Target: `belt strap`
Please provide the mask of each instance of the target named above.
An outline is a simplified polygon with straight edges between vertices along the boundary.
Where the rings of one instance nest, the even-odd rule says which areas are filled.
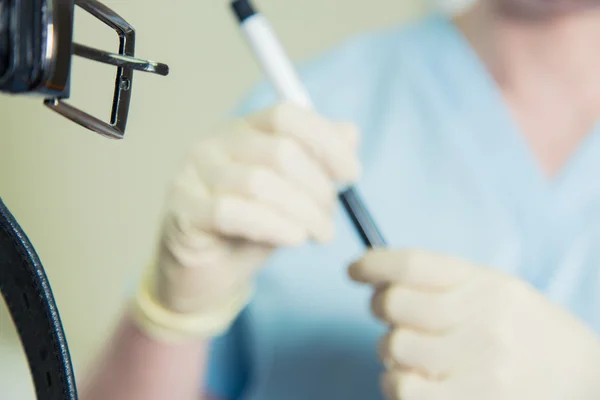
[[[77,394],[70,354],[60,318],[48,280],[43,267],[31,243],[0,197],[0,292],[6,303],[19,335],[29,366],[38,400],[77,400]]]

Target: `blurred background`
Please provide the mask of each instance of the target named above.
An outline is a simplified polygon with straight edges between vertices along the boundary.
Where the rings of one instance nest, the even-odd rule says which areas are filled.
[[[114,9],[137,29],[137,56],[168,63],[172,70],[168,79],[136,72],[127,135],[124,141],[111,141],[86,131],[44,108],[40,99],[0,97],[0,195],[18,219],[34,244],[47,270],[63,320],[79,378],[84,365],[97,354],[115,324],[125,300],[135,285],[137,275],[152,255],[162,200],[169,179],[187,147],[219,124],[236,102],[261,76],[233,20],[226,1],[210,0],[184,3],[152,0],[104,0],[105,4]],[[360,32],[417,18],[433,8],[457,9],[470,0],[255,0],[271,21],[294,61],[304,60]],[[0,384],[2,399],[26,400],[35,398],[24,358],[11,321],[0,299]],[[73,90],[71,102],[96,115],[108,119],[115,69],[76,58],[73,68]],[[81,10],[76,10],[75,41],[114,52],[118,49],[116,34]]]

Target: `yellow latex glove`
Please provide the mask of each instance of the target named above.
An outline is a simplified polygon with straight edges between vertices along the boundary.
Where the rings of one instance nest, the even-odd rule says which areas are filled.
[[[390,332],[380,342],[380,355],[387,371],[382,380],[383,390],[389,400],[600,400],[600,338],[567,311],[551,303],[526,283],[493,270],[449,257],[423,252],[378,250],[369,253],[350,267],[349,274],[355,281],[373,285],[376,290],[372,302],[373,314],[390,325]]]
[[[333,214],[336,203],[336,184],[354,182],[358,178],[360,168],[357,155],[358,135],[353,125],[331,122],[308,110],[289,104],[283,104],[233,123],[217,134],[199,142],[185,160],[179,174],[175,177],[168,198],[156,262],[150,266],[136,296],[134,314],[138,324],[152,336],[162,340],[177,340],[189,337],[210,337],[224,332],[249,300],[252,278],[268,256],[276,247],[301,245],[310,240],[323,243],[332,239],[334,232]]]

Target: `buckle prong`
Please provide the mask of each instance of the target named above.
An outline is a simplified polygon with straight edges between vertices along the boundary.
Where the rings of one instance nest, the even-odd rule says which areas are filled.
[[[169,69],[167,65],[162,63],[116,54],[93,48],[80,44],[74,42],[74,50],[72,54],[95,61],[119,67],[128,67],[135,70],[157,74],[163,76],[169,75]]]

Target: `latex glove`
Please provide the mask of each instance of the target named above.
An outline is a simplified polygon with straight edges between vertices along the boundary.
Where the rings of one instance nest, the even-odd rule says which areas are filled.
[[[136,297],[134,315],[140,326],[153,336],[166,340],[190,337],[208,337],[217,335],[225,330],[249,301],[252,278],[268,256],[276,247],[301,245],[310,240],[323,243],[331,240],[334,234],[333,214],[336,203],[336,184],[353,182],[358,178],[360,168],[357,156],[358,138],[357,130],[351,124],[331,122],[310,111],[288,104],[283,104],[231,124],[219,133],[199,142],[186,159],[180,172],[175,178],[168,197],[157,259],[150,267]]]
[[[401,400],[585,400],[600,399],[600,338],[566,311],[551,303],[526,283],[493,270],[448,257],[422,252],[376,250],[369,253],[350,267],[349,273],[354,280],[374,285],[376,289],[372,304],[374,314],[390,325],[390,332],[380,343],[380,354],[387,371],[382,380],[383,389],[388,399]]]

